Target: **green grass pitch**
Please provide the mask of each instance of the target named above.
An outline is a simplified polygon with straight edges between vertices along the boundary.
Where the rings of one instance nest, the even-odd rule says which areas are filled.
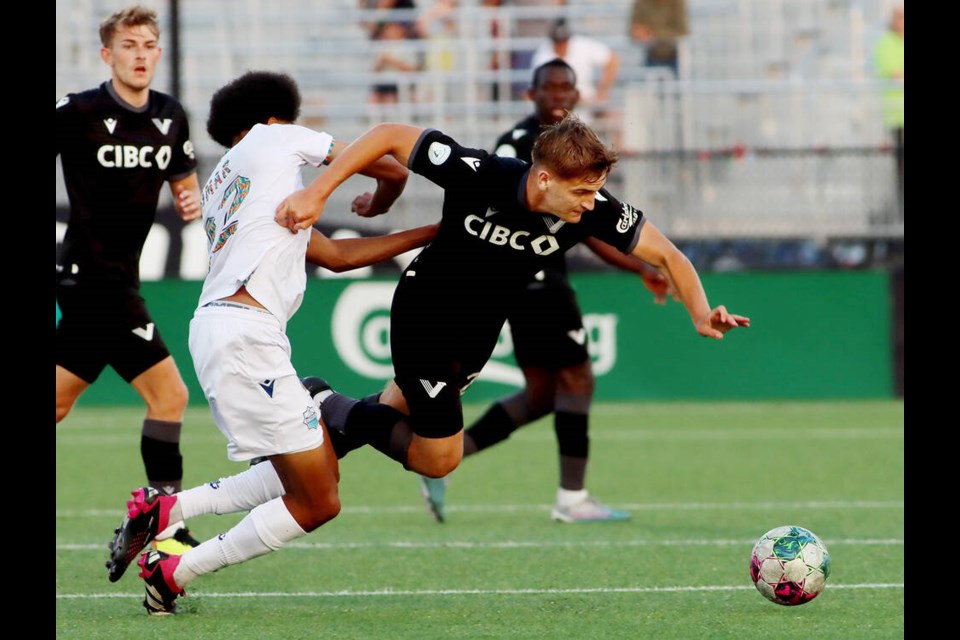
[[[142,607],[143,589],[134,567],[115,585],[105,577],[106,544],[120,520],[130,491],[144,483],[139,451],[141,409],[78,406],[56,429],[56,637],[75,639],[417,639],[641,639],[902,638],[904,634],[904,411],[903,401],[861,402],[596,404],[591,419],[591,460],[586,486],[601,500],[633,513],[630,522],[561,525],[548,519],[559,476],[551,418],[524,427],[503,444],[465,460],[449,479],[447,524],[434,523],[423,506],[414,475],[372,450],[357,450],[341,461],[342,513],[334,521],[276,553],[199,578],[187,591],[178,617],[150,618]],[[753,544],[767,529],[786,524],[802,525],[820,536],[831,554],[831,574],[822,595],[806,605],[783,608],[764,599],[749,582],[748,561]],[[205,408],[191,408],[184,422],[185,488],[241,471],[244,466],[226,460],[225,441]],[[242,514],[200,517],[189,523],[198,539],[210,538],[234,525]],[[485,407],[467,405],[467,423]]]

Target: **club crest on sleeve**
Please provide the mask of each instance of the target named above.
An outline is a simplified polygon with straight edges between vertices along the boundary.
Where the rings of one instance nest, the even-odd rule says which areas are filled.
[[[428,149],[428,156],[431,163],[438,166],[442,164],[447,160],[451,153],[451,148],[447,145],[437,142],[433,142]]]

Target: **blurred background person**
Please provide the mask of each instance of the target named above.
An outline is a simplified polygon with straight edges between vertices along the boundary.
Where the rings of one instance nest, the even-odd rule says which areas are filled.
[[[409,10],[417,8],[415,0],[358,0],[357,5],[358,9],[369,11],[376,11],[376,19],[369,20],[364,20],[361,24],[371,39],[374,39],[375,35],[379,29],[381,23],[398,19],[389,13],[393,10]]]
[[[396,72],[404,73],[415,72],[423,69],[419,54],[401,43],[414,36],[412,29],[405,23],[393,21],[380,23],[373,36],[375,56],[373,69],[376,73],[394,77],[374,84],[370,102],[377,104],[394,104],[400,102],[400,83],[396,79]],[[415,89],[412,82],[404,89],[409,92],[403,96],[411,102],[415,101]]]
[[[457,7],[457,0],[434,0],[433,4],[420,14],[415,23],[415,30],[417,37],[427,40],[429,45],[425,57],[425,68],[430,71],[452,71],[455,65],[455,58],[454,43],[457,38],[457,23],[454,11]]]
[[[686,0],[634,0],[631,14],[630,31],[631,38],[643,47],[644,66],[650,68],[661,68],[670,70],[674,78],[679,78],[680,39],[689,34],[689,27]]]
[[[513,17],[510,29],[502,35],[511,39],[529,40],[542,38],[548,31],[552,22],[555,18],[551,15],[521,15]],[[531,70],[539,64],[532,62],[535,46],[519,45],[513,45],[510,55],[510,66],[512,70]],[[514,7],[521,10],[528,8],[541,8],[552,15],[551,7],[559,9],[567,4],[565,0],[500,0],[498,5],[507,8]],[[524,100],[529,83],[525,81],[512,83],[512,95],[515,100]]]
[[[902,220],[904,197],[904,2],[896,1],[892,8],[888,25],[874,48],[874,64],[878,77],[891,84],[883,92],[883,116],[885,126],[891,131],[895,151],[897,190],[897,208]]]
[[[590,112],[604,111],[619,71],[620,61],[618,54],[609,46],[598,40],[588,37],[573,34],[566,18],[558,18],[550,27],[549,38],[536,49],[532,58],[531,71],[546,62],[555,58],[563,59],[575,71],[580,99],[580,105]]]

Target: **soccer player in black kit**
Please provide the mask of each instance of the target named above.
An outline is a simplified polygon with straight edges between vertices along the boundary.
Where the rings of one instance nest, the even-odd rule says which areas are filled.
[[[477,453],[507,439],[518,428],[553,413],[559,457],[559,486],[551,518],[561,522],[617,521],[629,519],[629,513],[608,507],[587,492],[585,481],[589,452],[588,420],[595,383],[583,320],[575,292],[568,280],[565,254],[557,252],[549,255],[543,268],[527,282],[525,295],[518,297],[508,317],[516,358],[525,378],[524,388],[497,401],[464,433],[464,458]],[[497,138],[494,154],[531,162],[533,145],[543,126],[558,122],[574,109],[579,99],[575,71],[564,60],[556,58],[535,68],[527,95],[534,103],[536,111]],[[583,243],[610,264],[637,273],[654,293],[656,302],[664,303],[668,286],[665,278],[657,270],[632,256],[628,256],[600,240],[588,236]],[[447,479],[420,476],[421,491],[431,513],[438,522],[443,522]]]
[[[184,109],[173,97],[149,89],[161,54],[156,13],[139,6],[111,14],[100,26],[101,58],[111,69],[111,79],[93,89],[65,96],[56,103],[56,140],[70,204],[70,217],[57,267],[57,301],[62,315],[56,332],[56,421],[66,417],[78,398],[109,365],[138,392],[148,407],[141,431],[141,452],[149,485],[171,494],[180,490],[183,474],[179,444],[182,420],[189,392],[140,295],[139,263],[141,250],[153,223],[162,186],[169,182],[176,210],[184,221],[195,220],[201,213],[196,161]],[[158,536],[157,548],[177,554],[197,544],[182,522],[174,523]]]
[[[391,309],[391,345],[395,376],[381,393],[357,400],[331,391],[329,385],[319,378],[304,380],[318,404],[338,457],[367,443],[414,472],[437,479],[456,469],[463,456],[463,419],[461,395],[480,373],[492,353],[515,298],[525,294],[527,281],[545,266],[551,254],[562,253],[591,235],[657,268],[670,280],[700,336],[721,340],[730,329],[749,326],[750,318],[729,313],[723,305],[711,309],[697,273],[689,259],[636,208],[617,199],[603,187],[617,157],[579,118],[569,116],[542,131],[533,146],[533,164],[462,146],[441,131],[391,123],[379,124],[357,139],[310,185],[286,198],[277,208],[276,221],[291,230],[309,229],[319,217],[333,189],[385,152],[445,190],[438,236],[406,267],[395,291]]]

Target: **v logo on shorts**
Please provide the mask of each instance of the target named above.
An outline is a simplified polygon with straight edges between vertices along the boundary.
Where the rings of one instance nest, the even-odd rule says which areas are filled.
[[[272,398],[274,389],[275,380],[265,380],[259,383],[260,386],[268,396]]]
[[[431,399],[436,398],[441,391],[446,385],[446,382],[440,382],[432,383],[429,381],[422,379],[420,381],[428,395]]]
[[[151,322],[144,327],[137,327],[131,330],[134,334],[148,342],[152,341],[154,334],[155,325]]]

